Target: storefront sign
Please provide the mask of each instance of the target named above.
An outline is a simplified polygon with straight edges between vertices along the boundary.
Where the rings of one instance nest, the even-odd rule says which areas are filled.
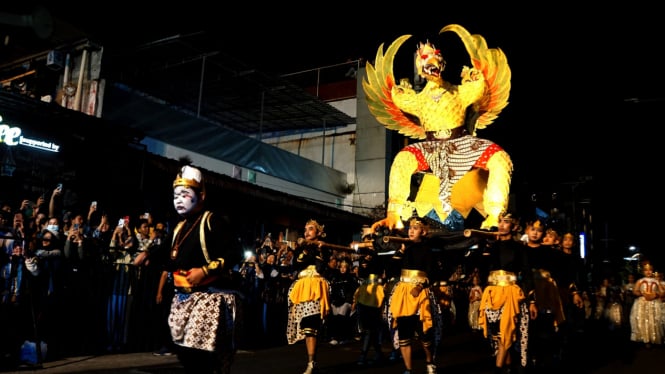
[[[11,146],[21,145],[52,152],[59,152],[60,145],[48,141],[28,138],[22,135],[22,131],[20,127],[13,127],[2,123],[2,118],[0,115],[0,143],[4,143]]]

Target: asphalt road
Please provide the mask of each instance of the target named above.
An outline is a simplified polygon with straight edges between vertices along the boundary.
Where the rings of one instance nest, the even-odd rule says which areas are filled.
[[[592,333],[575,341],[575,355],[570,367],[560,368],[555,372],[564,372],[604,374],[616,374],[646,372],[665,365],[665,346],[660,345],[649,348],[627,341],[625,335],[619,337],[608,334]],[[10,372],[19,373],[31,372],[47,374],[56,373],[181,374],[185,372],[175,356],[153,356],[151,352],[133,353],[75,357],[44,363],[39,367],[26,367]],[[444,337],[438,357],[438,373],[456,373],[485,374],[493,373],[493,360],[490,356],[485,342],[479,335],[468,332],[457,332]],[[257,350],[239,350],[232,371],[238,373],[298,374],[304,372],[306,361],[305,346],[301,343]],[[360,350],[360,343],[355,341],[345,344],[333,346],[326,343],[320,345],[318,360],[321,374],[340,374],[344,373],[365,374],[388,373],[401,374],[404,369],[401,359],[397,361],[385,361],[378,364],[360,367],[356,363]],[[414,360],[414,374],[426,372],[422,352],[416,350]],[[385,353],[389,352],[390,348],[386,342],[383,347]]]

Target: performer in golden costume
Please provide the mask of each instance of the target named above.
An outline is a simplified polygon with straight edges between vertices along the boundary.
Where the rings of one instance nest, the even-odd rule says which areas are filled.
[[[356,290],[354,294],[354,298],[353,309],[357,311],[359,325],[361,336],[361,354],[356,364],[360,365],[380,363],[383,359],[383,355],[381,347],[382,333],[385,327],[382,313],[384,308],[385,290],[382,280],[382,276],[384,272],[384,267],[373,246],[361,256],[359,263],[359,278],[363,281]],[[374,358],[368,360],[367,357],[370,348],[374,350]],[[372,237],[369,231],[369,227],[366,227],[364,238]]]
[[[438,279],[436,265],[437,261],[431,248],[426,241],[428,230],[427,224],[417,216],[409,220],[408,237],[410,242],[401,246],[392,257],[392,261],[400,264],[401,270],[400,278],[392,290],[388,300],[388,320],[392,326],[397,328],[397,342],[405,367],[405,374],[411,374],[413,369],[412,354],[412,345],[417,338],[422,345],[425,356],[425,362],[428,374],[436,374],[437,370],[435,356],[438,341],[441,335],[440,311],[431,287],[430,279]]]
[[[330,312],[329,289],[329,283],[323,276],[323,271],[330,257],[329,251],[324,248],[321,239],[325,238],[324,226],[319,224],[316,220],[309,220],[305,225],[304,239],[299,240],[296,250],[296,257],[294,264],[299,273],[297,279],[291,286],[288,293],[288,313],[287,340],[289,344],[293,344],[305,338],[305,344],[308,360],[307,367],[303,374],[312,374],[318,369],[316,359],[318,347],[318,339],[323,322]]]
[[[514,237],[519,225],[519,220],[513,213],[505,212],[500,215],[496,240],[490,242],[481,255],[484,265],[483,274],[488,273],[488,283],[484,290],[480,301],[478,323],[484,335],[489,341],[495,361],[495,372],[499,373],[509,369],[513,366],[523,372],[527,366],[527,359],[529,315],[524,288],[521,280],[530,273],[527,255],[523,244]]]
[[[453,84],[442,79],[441,75],[446,63],[439,49],[430,43],[419,43],[416,53],[415,64],[418,74],[428,82],[420,92],[415,91],[407,79],[403,79],[397,85],[392,70],[393,60],[398,49],[411,35],[404,35],[395,40],[383,54],[383,44],[378,50],[374,64],[367,63],[367,76],[363,83],[370,112],[387,128],[421,141],[408,145],[397,154],[392,164],[389,177],[389,196],[386,218],[374,223],[372,229],[383,226],[393,229],[409,218],[415,210],[420,217],[428,216],[452,231],[464,230],[464,222],[473,208],[485,217],[480,228],[487,229],[497,226],[499,214],[506,209],[512,172],[512,162],[506,151],[491,141],[476,137],[476,130],[489,126],[507,104],[511,85],[511,73],[504,53],[499,49],[490,49],[482,36],[469,34],[461,25],[452,24],[443,28],[441,32],[453,31],[460,36],[471,58],[472,67],[463,67],[460,84]],[[423,178],[414,201],[408,201],[411,189],[411,178],[414,173],[423,173]]]

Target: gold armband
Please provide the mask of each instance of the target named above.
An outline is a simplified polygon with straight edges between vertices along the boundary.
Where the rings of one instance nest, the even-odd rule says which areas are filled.
[[[204,276],[205,277],[207,277],[209,273],[209,271],[207,265],[205,265],[201,267],[202,272],[203,270]]]

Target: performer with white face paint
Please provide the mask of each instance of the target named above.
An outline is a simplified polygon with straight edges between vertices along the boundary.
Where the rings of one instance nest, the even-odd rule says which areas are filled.
[[[220,217],[205,208],[206,191],[201,171],[188,165],[182,167],[173,184],[173,200],[174,208],[183,219],[174,229],[167,270],[176,288],[168,320],[173,340],[177,348],[178,358],[188,373],[229,373],[236,351],[234,332],[237,320],[241,313],[236,309],[240,307],[240,299],[231,279],[231,266],[241,260],[241,250],[227,234],[233,233],[228,224]]]

